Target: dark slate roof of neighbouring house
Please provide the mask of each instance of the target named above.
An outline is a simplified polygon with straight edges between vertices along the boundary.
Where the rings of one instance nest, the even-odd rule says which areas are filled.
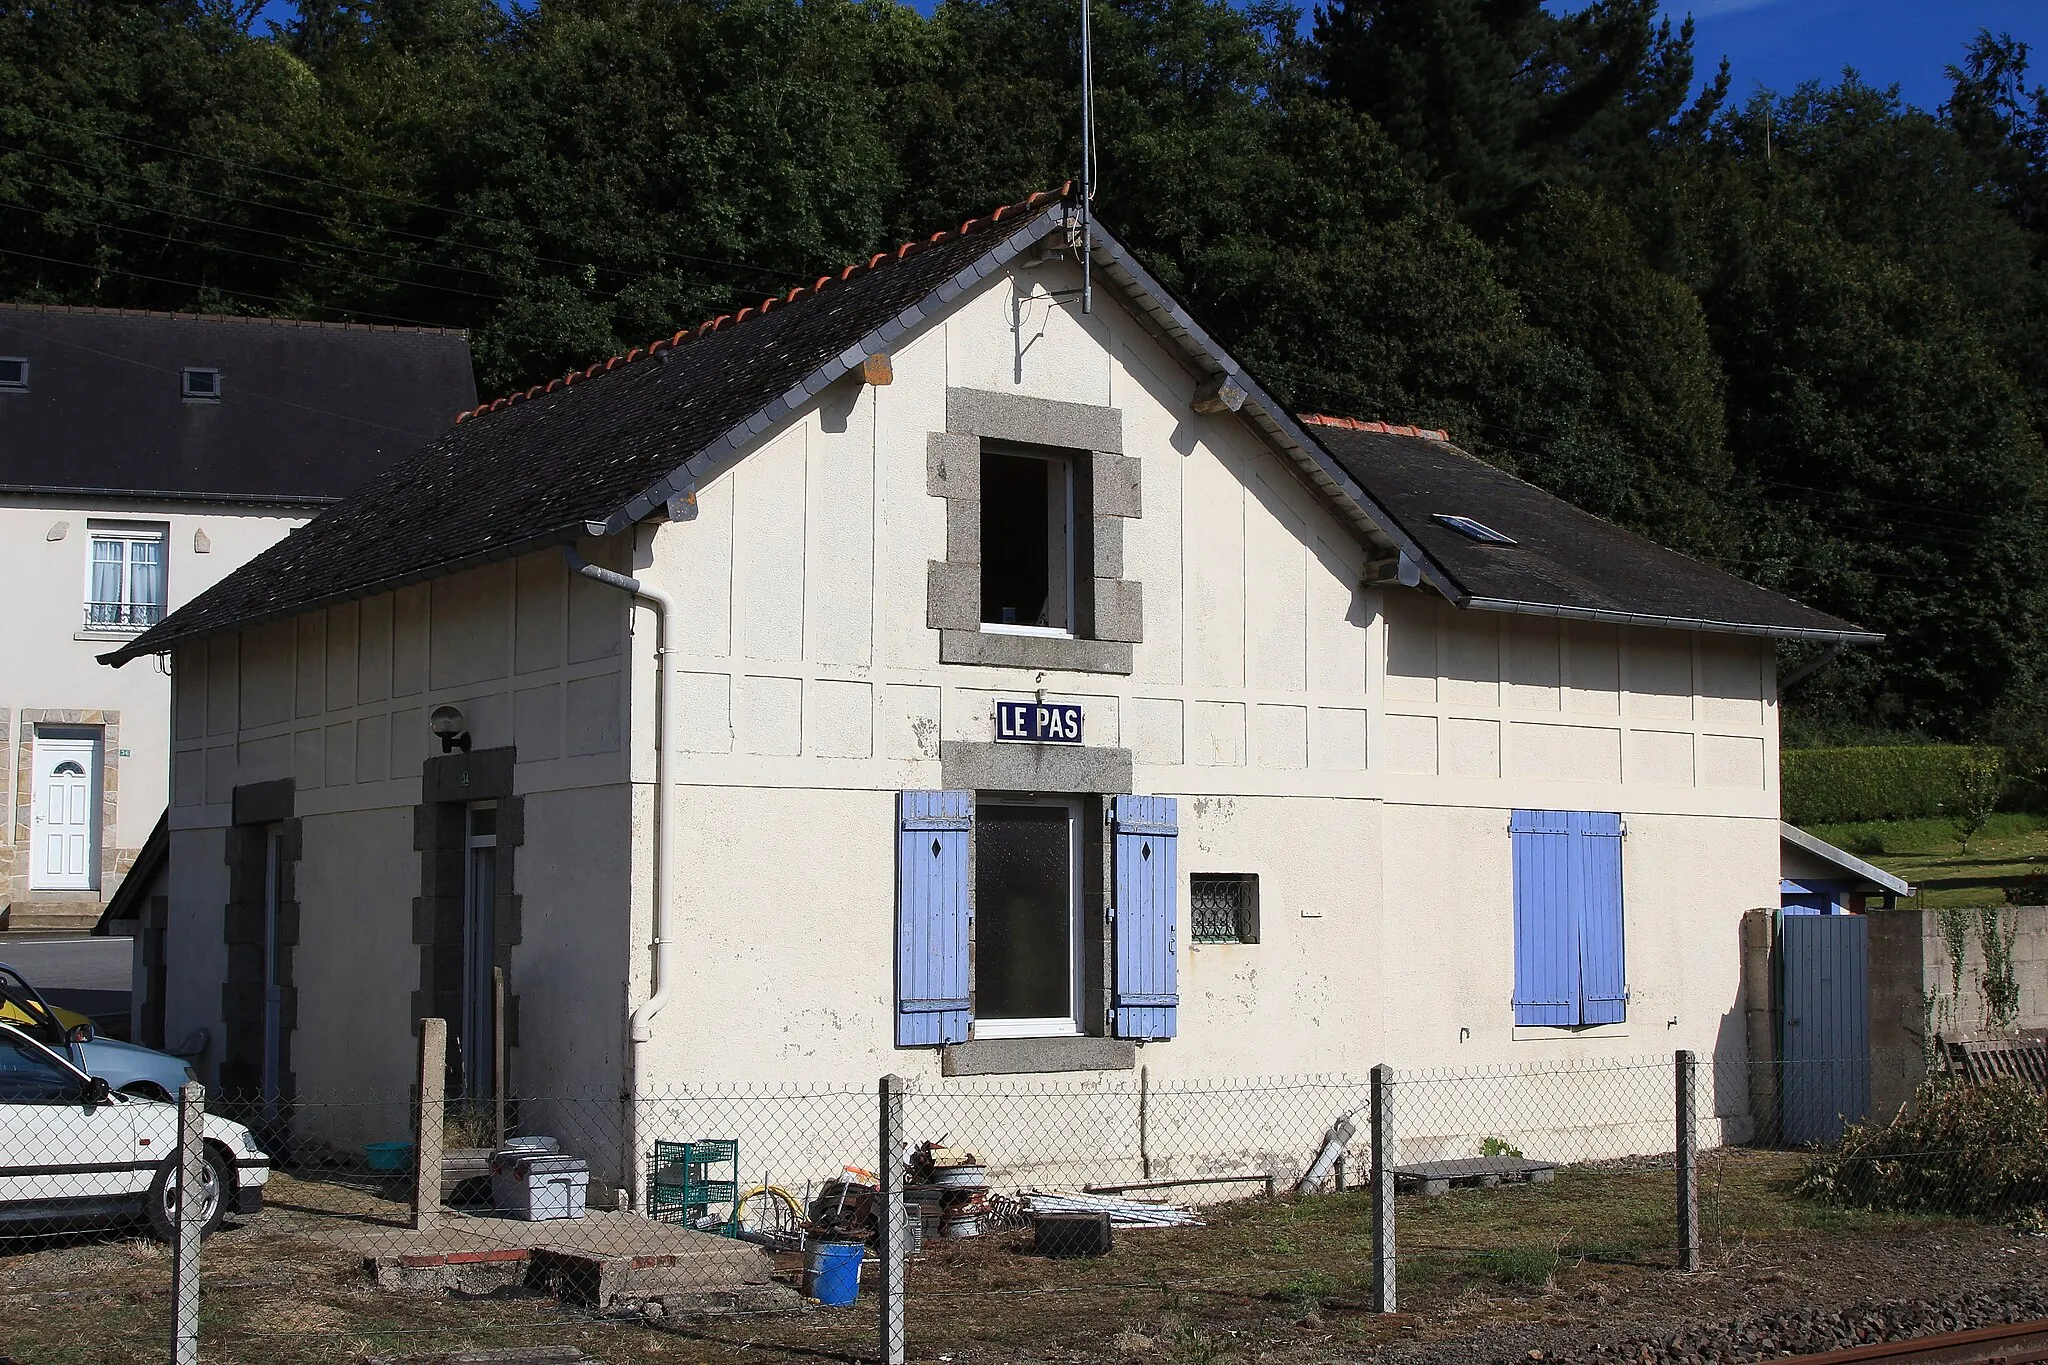
[[[448,428],[457,412],[475,403],[475,388],[466,335],[458,331],[18,304],[0,305],[0,356],[29,362],[26,390],[0,390],[0,491],[64,496],[97,495],[276,505],[322,505],[336,501]],[[219,371],[220,401],[189,401],[183,392],[186,369]]]
[[[1592,515],[1457,448],[1442,433],[1343,418],[1305,416],[1300,421],[1340,465],[1426,560],[1423,573],[1461,607],[1832,642],[1875,642],[1883,637],[1658,544]],[[1513,545],[1483,542],[1437,519],[1464,516],[1515,540]]]
[[[207,634],[288,615],[594,533],[620,531],[695,484],[685,466],[712,451],[737,449],[924,316],[920,305],[948,301],[1050,228],[1035,211],[1061,205],[1061,193],[1045,193],[818,279],[812,284],[463,414],[453,429],[103,660],[115,665]]]

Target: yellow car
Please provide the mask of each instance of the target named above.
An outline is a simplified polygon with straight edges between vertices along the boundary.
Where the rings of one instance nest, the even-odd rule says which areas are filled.
[[[16,970],[0,962],[0,1023],[13,1025],[38,1042],[61,1055],[89,1076],[106,1080],[113,1089],[132,1096],[161,1101],[171,1101],[183,1084],[197,1078],[190,1067],[178,1057],[117,1040],[97,1037],[89,1016],[53,1006]]]

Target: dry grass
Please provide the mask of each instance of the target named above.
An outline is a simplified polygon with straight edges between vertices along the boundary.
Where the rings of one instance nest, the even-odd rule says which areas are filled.
[[[1669,1170],[1567,1170],[1552,1184],[1401,1199],[1403,1315],[1370,1313],[1371,1200],[1358,1193],[1218,1205],[1207,1228],[1123,1232],[1112,1255],[1097,1261],[1048,1261],[1026,1254],[1023,1233],[934,1246],[910,1270],[912,1359],[956,1362],[1042,1360],[1197,1362],[1342,1358],[1399,1340],[1451,1337],[1499,1322],[1614,1321],[1632,1312],[1714,1314],[1779,1292],[1808,1300],[1862,1280],[1959,1273],[1958,1265],[2013,1268],[2011,1234],[1978,1225],[1819,1208],[1789,1194],[1799,1158],[1728,1151],[1705,1161],[1701,1198],[1713,1274],[1681,1277],[1673,1268],[1672,1176]],[[355,1258],[307,1230],[343,1217],[369,1229],[396,1217],[399,1207],[375,1192],[279,1179],[272,1211],[207,1243],[203,1283],[205,1359],[225,1365],[294,1365],[491,1346],[568,1343],[608,1362],[871,1357],[875,1324],[866,1299],[854,1310],[650,1325],[593,1320],[540,1297],[381,1293],[367,1283]],[[168,1327],[169,1257],[151,1244],[103,1236],[71,1244],[0,1251],[0,1315],[12,1359],[44,1365],[162,1359]],[[1951,1262],[1926,1253],[1932,1238]]]

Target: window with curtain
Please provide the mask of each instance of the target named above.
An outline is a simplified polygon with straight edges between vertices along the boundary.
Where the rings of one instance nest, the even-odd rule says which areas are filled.
[[[85,625],[98,629],[144,629],[162,620],[166,605],[165,549],[167,536],[163,529],[141,526],[94,526],[91,531],[91,555]]]

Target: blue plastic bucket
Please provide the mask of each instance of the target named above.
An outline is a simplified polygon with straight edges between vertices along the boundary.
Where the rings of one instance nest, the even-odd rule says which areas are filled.
[[[824,1306],[847,1306],[856,1302],[864,1247],[862,1243],[823,1242],[814,1244],[808,1249],[805,1274],[808,1295]]]
[[[365,1147],[366,1164],[368,1171],[382,1173],[395,1173],[410,1170],[412,1163],[413,1142],[408,1141],[369,1142]]]

